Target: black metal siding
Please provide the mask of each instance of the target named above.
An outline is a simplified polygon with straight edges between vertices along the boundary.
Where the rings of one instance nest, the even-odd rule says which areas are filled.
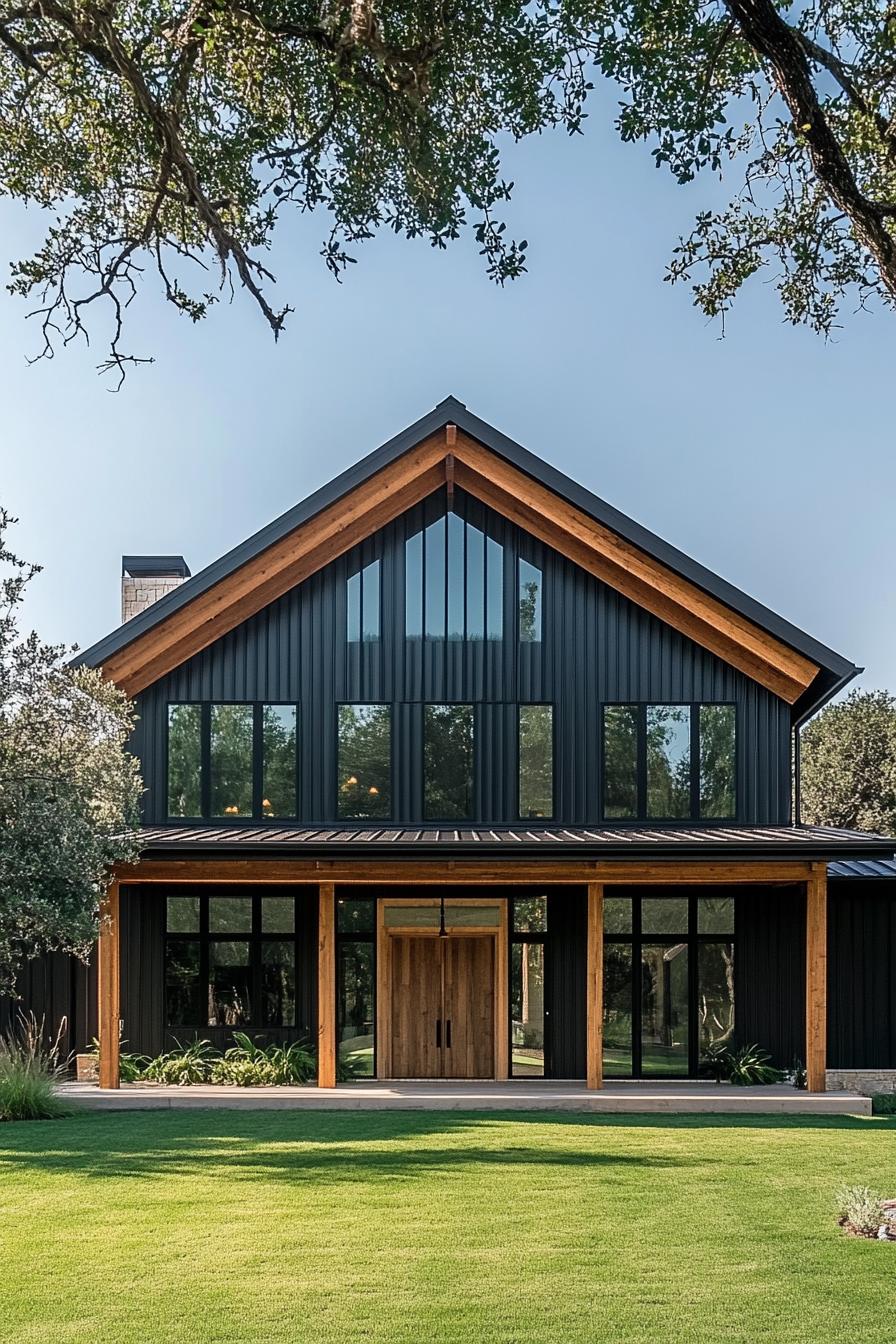
[[[786,824],[790,817],[790,710],[781,700],[458,489],[454,507],[504,546],[504,639],[497,641],[407,641],[404,634],[404,540],[445,508],[444,491],[431,497],[194,657],[137,697],[141,719],[133,744],[144,763],[146,822],[165,821],[166,704],[179,700],[280,700],[300,703],[300,821],[313,826],[336,820],[336,705],[341,701],[386,701],[403,706],[393,721],[394,796],[392,821],[419,823],[420,703],[468,700],[476,705],[477,761],[475,821],[486,826],[516,822],[517,762],[516,704],[532,700],[555,704],[555,821],[565,825],[588,825],[600,821],[600,705],[617,700],[737,702],[739,715],[738,821],[753,824]],[[377,556],[382,561],[382,640],[350,646],[346,639],[345,576]],[[521,646],[516,638],[517,558],[521,553],[544,571],[543,641]]]
[[[60,951],[36,957],[25,964],[18,978],[16,989],[18,998],[0,998],[0,1033],[17,1027],[19,1014],[34,1013],[38,1020],[43,1019],[45,1035],[54,1038],[63,1020],[67,1023],[62,1038],[62,1054],[66,1055],[88,1050],[97,1033],[97,989],[95,956],[86,964]]]
[[[828,1065],[832,1068],[896,1068],[896,880],[833,881],[829,886],[828,987]]]
[[[789,1069],[796,1059],[805,1060],[805,952],[806,900],[804,887],[797,886],[749,890],[735,897],[735,1030],[738,1044],[756,1044],[770,1054],[776,1066]]]
[[[584,889],[570,888],[551,892],[548,898],[548,955],[545,991],[545,1006],[548,1014],[547,1033],[548,1046],[547,1075],[556,1078],[584,1078],[586,1074],[586,1013],[587,895]]]

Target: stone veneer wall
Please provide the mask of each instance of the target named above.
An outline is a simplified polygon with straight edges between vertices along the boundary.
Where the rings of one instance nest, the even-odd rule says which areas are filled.
[[[843,1091],[867,1096],[877,1093],[890,1093],[896,1091],[896,1069],[827,1069],[826,1073],[827,1087],[828,1091]]]
[[[123,623],[144,610],[181,584],[184,580],[180,575],[169,574],[167,575],[147,575],[134,578],[127,575],[122,576],[121,609]]]

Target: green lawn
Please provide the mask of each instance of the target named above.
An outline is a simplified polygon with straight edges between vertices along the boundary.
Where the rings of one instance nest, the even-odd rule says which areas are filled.
[[[312,1344],[536,1343],[687,1344],[891,1341],[896,1303],[896,1245],[846,1238],[836,1226],[831,1199],[840,1182],[868,1183],[896,1196],[896,1120],[833,1118],[626,1117],[221,1111],[126,1114],[0,1127],[0,1339],[18,1344],[302,1341]]]

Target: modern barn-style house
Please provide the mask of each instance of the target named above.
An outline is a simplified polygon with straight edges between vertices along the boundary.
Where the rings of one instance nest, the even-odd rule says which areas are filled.
[[[714,1042],[758,1043],[783,1067],[804,1062],[811,1090],[824,1090],[827,1070],[896,1065],[896,1014],[888,973],[892,900],[858,879],[894,852],[889,839],[795,824],[791,769],[798,727],[856,674],[856,667],[665,543],[450,400],[194,578],[179,557],[125,557],[125,624],[82,656],[136,698],[140,719],[135,742],[146,784],[142,861],[111,881],[97,962],[102,1087],[117,1087],[119,1024],[130,1049],[152,1055],[195,1034],[223,1047],[238,1029],[271,1041],[309,1038],[318,1046],[320,1086],[334,1085],[341,1056],[376,1079],[553,1077],[571,1079],[694,1077]],[[70,970],[60,1002],[88,994],[89,975]]]

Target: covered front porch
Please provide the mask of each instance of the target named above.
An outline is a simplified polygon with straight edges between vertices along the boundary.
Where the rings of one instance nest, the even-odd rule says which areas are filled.
[[[432,1095],[446,1102],[445,1082],[475,1078],[501,1090],[484,1096],[525,1095],[532,1086],[544,1104],[556,1082],[517,1076],[512,1004],[515,937],[512,906],[529,893],[575,891],[584,916],[577,940],[581,972],[581,1083],[570,1083],[572,1098],[602,1090],[611,1098],[645,1100],[644,1084],[604,1078],[615,1070],[613,1042],[603,1040],[609,1012],[605,978],[605,947],[619,940],[605,916],[625,892],[649,892],[672,900],[676,891],[736,890],[740,902],[766,898],[780,888],[780,902],[800,914],[800,946],[789,971],[788,1001],[798,998],[801,1037],[794,1051],[806,1068],[809,1095],[825,1093],[827,1012],[827,869],[824,861],[799,858],[614,859],[444,858],[366,856],[325,860],[300,857],[212,855],[205,851],[181,856],[155,854],[115,876],[104,903],[98,962],[100,1089],[120,1087],[122,905],[134,891],[153,892],[160,898],[187,891],[292,891],[315,907],[316,945],[310,970],[316,979],[314,1025],[320,1094],[343,1103],[335,1091],[343,1031],[339,1008],[340,904],[363,893],[372,909],[370,939],[375,989],[370,1019],[375,1046],[377,1081],[354,1082],[343,1104],[359,1104],[366,1087],[376,1099],[389,1096],[382,1085],[392,1079],[433,1078],[432,1059],[405,1049],[420,1015],[399,984],[402,966],[412,966],[442,942],[442,957],[432,952],[431,970],[420,977],[423,986],[438,979],[446,996],[452,979],[460,983],[453,1009],[430,1004],[436,1027],[427,1049],[444,1054],[446,1045],[467,1060],[455,1073],[444,1069]],[[462,1039],[462,1007],[489,1046],[484,1054]],[[640,1026],[635,1002],[632,1031],[632,1060],[640,1058]],[[708,1102],[705,1083],[692,1082],[694,1102]],[[440,906],[447,891],[448,927],[440,928]],[[695,1074],[693,1039],[687,1064],[679,1072]],[[688,961],[696,965],[699,936],[694,933]],[[669,1084],[645,1083],[661,1098]],[[471,954],[466,963],[459,956],[462,943]],[[742,1105],[749,1100],[746,1090],[736,1089]],[[670,934],[665,945],[678,947],[677,937]],[[568,1076],[558,1064],[555,1078]],[[466,908],[468,919],[452,913]],[[772,1091],[761,1089],[770,1104]]]

